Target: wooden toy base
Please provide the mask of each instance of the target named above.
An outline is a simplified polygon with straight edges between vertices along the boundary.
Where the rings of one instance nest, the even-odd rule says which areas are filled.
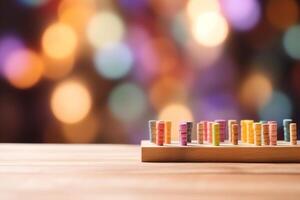
[[[273,162],[300,162],[300,144],[294,145],[290,145],[290,142],[278,141],[277,146],[257,146],[249,144],[244,144],[234,145],[226,143],[223,143],[218,146],[213,146],[210,144],[196,144],[196,140],[186,146],[180,146],[178,143],[166,144],[163,146],[159,146],[150,142],[144,139],[141,143],[141,158],[142,162],[264,162],[268,163]]]

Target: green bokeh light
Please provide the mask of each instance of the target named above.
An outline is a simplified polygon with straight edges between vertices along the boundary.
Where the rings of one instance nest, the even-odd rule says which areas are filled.
[[[284,35],[283,41],[283,45],[286,52],[289,56],[295,59],[300,59],[300,26],[298,25],[297,25],[289,28]]]
[[[146,97],[142,89],[136,85],[132,83],[125,83],[116,87],[111,93],[109,97],[109,107],[113,115],[118,119],[126,123],[132,122],[136,120],[141,117],[143,113],[144,113],[147,106],[146,103]]]

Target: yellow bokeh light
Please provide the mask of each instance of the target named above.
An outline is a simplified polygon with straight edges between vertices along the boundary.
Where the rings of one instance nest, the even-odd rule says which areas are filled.
[[[241,88],[240,95],[242,104],[247,108],[251,110],[252,109],[260,108],[261,107],[265,105],[270,99],[272,95],[273,88],[271,82],[264,74],[256,72],[256,73],[251,74],[245,81],[242,85]]]
[[[193,121],[193,116],[189,108],[182,104],[174,103],[172,103],[163,108],[159,114],[158,119],[161,120],[170,120],[173,122],[172,127],[172,140],[177,140],[178,138],[178,127],[180,122],[185,121]]]
[[[4,74],[8,81],[15,87],[20,89],[24,89],[29,88],[36,84],[40,79],[42,75],[44,69],[44,65],[42,60],[39,55],[32,51],[27,49],[23,49],[12,53],[6,60],[4,64]]]
[[[225,19],[220,13],[214,12],[208,12],[200,15],[197,19],[193,24],[193,26],[192,33],[196,41],[200,44],[207,47],[214,47],[219,45],[223,43],[227,37],[229,32],[228,24],[227,23]]]
[[[96,48],[101,48],[107,45],[108,45],[120,42],[122,40],[124,33],[124,25],[122,21],[119,16],[112,12],[106,11],[105,12],[101,12],[97,14],[92,17],[88,24],[87,31],[87,37],[90,44]]]
[[[52,94],[51,99],[51,108],[53,113],[56,118],[62,122],[70,124],[76,123],[84,119],[90,111],[92,102],[90,93],[84,85],[77,81],[73,80],[74,81],[67,81],[62,83],[57,86]]]
[[[189,0],[187,4],[186,9],[188,15],[190,19],[194,20],[198,18],[201,14],[208,12],[219,12],[221,9],[218,0]]]
[[[71,27],[65,24],[61,23],[55,23],[51,25],[45,30],[45,31],[42,37],[42,46],[45,54],[51,58],[56,59],[64,59],[70,56],[74,53],[76,49],[78,44],[78,40],[77,36],[74,31]]]

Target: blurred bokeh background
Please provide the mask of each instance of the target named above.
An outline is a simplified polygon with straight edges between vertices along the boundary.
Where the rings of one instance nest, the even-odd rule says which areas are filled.
[[[237,119],[252,118],[256,120],[274,119],[280,121],[284,118],[300,119],[300,31],[299,18],[300,4],[295,0],[164,0],[0,0],[0,142],[23,142],[108,143],[139,143],[140,139],[147,138],[147,121],[151,119],[188,120]]]

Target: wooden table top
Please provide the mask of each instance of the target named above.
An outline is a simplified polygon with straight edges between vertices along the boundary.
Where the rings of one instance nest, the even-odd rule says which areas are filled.
[[[243,163],[141,163],[140,158],[140,147],[132,145],[68,145],[46,144],[0,144],[0,199],[28,199],[32,200],[51,199],[108,199],[171,199],[197,199],[201,198],[224,199],[259,199],[300,199],[300,164],[265,164]]]

